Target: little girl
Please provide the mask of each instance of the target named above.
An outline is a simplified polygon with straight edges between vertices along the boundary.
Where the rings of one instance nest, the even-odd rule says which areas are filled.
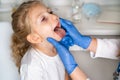
[[[51,37],[59,41],[65,36],[65,32],[61,27],[59,20],[59,17],[52,13],[53,12],[39,1],[33,0],[35,1],[31,1],[25,2],[19,6],[17,10],[12,14],[12,27],[14,32],[12,38],[12,46],[13,56],[16,63],[16,64],[20,70],[20,72],[21,80],[68,80],[68,76],[69,75],[65,74],[65,69],[54,47],[47,41],[47,37]]]

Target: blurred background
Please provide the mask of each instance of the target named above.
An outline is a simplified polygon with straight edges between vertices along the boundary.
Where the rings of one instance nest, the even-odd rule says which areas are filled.
[[[111,39],[116,38],[120,38],[120,0],[47,0],[42,0],[46,5],[50,7],[53,11],[55,13],[60,17],[68,19],[72,21],[76,27],[80,32],[81,33],[85,35],[88,35],[99,38],[109,38]],[[17,69],[11,57],[10,41],[12,32],[11,25],[11,15],[13,11],[15,11],[18,6],[23,2],[29,0],[0,0],[0,37],[1,35],[0,44],[0,80],[21,80],[19,79],[19,75]],[[70,48],[70,49],[77,62],[78,63],[80,68],[92,79],[90,80],[113,80],[113,73],[115,70],[117,66],[119,61],[118,60],[104,59],[105,58],[93,59],[91,58],[89,52],[77,46],[74,46]],[[83,9],[84,4],[86,4],[87,3],[92,3],[97,4],[92,8],[96,8],[94,10],[90,8],[85,8]],[[90,14],[86,14],[90,12],[92,12]],[[76,3],[75,1],[76,1],[78,2]],[[77,9],[76,7],[77,5]]]

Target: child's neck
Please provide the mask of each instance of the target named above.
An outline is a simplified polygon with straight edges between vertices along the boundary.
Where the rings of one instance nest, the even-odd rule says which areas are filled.
[[[49,43],[43,43],[39,44],[35,46],[33,46],[47,55],[52,57],[56,55],[57,53],[56,54],[56,49]]]

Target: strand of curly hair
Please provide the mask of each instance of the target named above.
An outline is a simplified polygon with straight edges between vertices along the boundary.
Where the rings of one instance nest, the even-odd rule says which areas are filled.
[[[12,28],[14,32],[12,36],[12,42],[11,46],[12,50],[12,55],[17,67],[18,67],[19,70],[20,68],[21,60],[25,53],[28,49],[30,47],[30,43],[26,40],[27,35],[30,33],[30,21],[28,13],[29,13],[30,8],[36,5],[41,5],[41,2],[36,0],[34,0],[32,1],[24,2],[24,3],[20,5],[20,6],[12,15]]]

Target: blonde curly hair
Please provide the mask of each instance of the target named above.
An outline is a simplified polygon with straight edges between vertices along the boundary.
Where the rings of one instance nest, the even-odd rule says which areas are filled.
[[[41,1],[35,0],[31,1],[30,1],[22,3],[18,8],[12,15],[12,28],[14,32],[12,36],[12,42],[11,46],[12,50],[12,55],[17,67],[20,69],[21,61],[22,58],[30,46],[30,44],[27,40],[26,38],[27,36],[31,31],[30,28],[31,30],[30,25],[30,18],[28,14],[31,8],[37,5],[43,5]]]

